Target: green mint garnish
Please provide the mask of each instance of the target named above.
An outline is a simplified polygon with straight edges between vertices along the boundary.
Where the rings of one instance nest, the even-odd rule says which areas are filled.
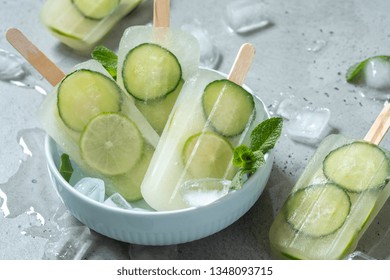
[[[103,65],[103,66],[109,73],[114,79],[116,79],[117,73],[117,68],[118,56],[111,50],[104,46],[99,46],[95,47],[95,48],[91,54],[91,57]]]
[[[357,84],[361,83],[363,81],[364,73],[364,69],[367,63],[372,59],[379,59],[384,60],[389,63],[390,63],[390,56],[389,56],[379,55],[381,56],[376,56],[368,58],[349,67],[346,74],[346,80],[348,83]]]
[[[264,154],[274,147],[281,134],[282,130],[283,119],[279,117],[275,117],[266,120],[259,124],[252,132],[250,138],[250,147],[242,144],[234,149],[233,164],[239,169],[232,181],[231,188],[236,190],[242,188],[244,181],[244,176],[250,176],[260,167],[265,163]]]
[[[74,171],[70,160],[69,155],[64,153],[64,154],[61,155],[60,162],[60,166],[59,171],[63,178],[64,178],[68,183]]]

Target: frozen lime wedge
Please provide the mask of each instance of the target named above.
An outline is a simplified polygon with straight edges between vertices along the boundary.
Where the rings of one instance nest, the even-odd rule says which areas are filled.
[[[184,163],[189,173],[195,178],[224,178],[231,179],[234,175],[234,167],[232,166],[233,152],[233,148],[229,141],[217,134],[212,132],[202,132],[194,135],[188,138],[185,143],[182,154]]]
[[[90,166],[106,175],[116,175],[125,173],[137,164],[141,158],[144,142],[141,134],[135,123],[122,114],[114,113],[102,113],[95,117],[88,123],[81,136],[80,143],[81,154],[83,158]]]

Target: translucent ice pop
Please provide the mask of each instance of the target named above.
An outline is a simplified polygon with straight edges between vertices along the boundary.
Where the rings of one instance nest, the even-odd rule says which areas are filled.
[[[118,21],[134,9],[143,0],[100,0],[96,1],[90,0],[47,0],[42,8],[41,15],[41,19],[44,25],[48,28],[50,32],[66,45],[82,53],[89,53],[99,42],[115,25]]]
[[[195,37],[188,33],[181,30],[169,27],[169,1],[165,0],[156,0],[154,11],[154,26],[134,26],[127,29],[124,34],[120,42],[118,56],[118,70],[117,80],[122,89],[133,97],[135,104],[156,131],[161,134],[174,104],[180,92],[185,81],[196,73],[198,67],[200,52],[199,45]]]
[[[230,80],[216,71],[201,69],[196,76],[186,82],[169,118],[142,185],[141,190],[145,201],[152,207],[159,211],[179,209],[190,207],[180,193],[180,189],[191,184],[197,184],[201,189],[202,182],[207,182],[211,179],[231,180],[237,171],[232,164],[234,147],[248,140],[250,132],[254,126],[267,117],[257,98],[248,92],[246,88],[239,86],[243,80],[242,77],[237,77],[238,84]],[[254,54],[254,50],[251,45],[245,44],[243,50],[247,52]]]
[[[92,60],[79,64],[66,76],[17,29],[7,30],[7,38],[22,55],[55,86],[53,90],[44,101],[38,113],[44,129],[56,142],[63,152],[67,153],[82,170],[85,176],[102,178],[105,182],[107,195],[117,192],[128,200],[136,200],[141,198],[140,185],[158,141],[159,137],[135,106],[131,99],[120,88],[103,67],[97,62]],[[52,70],[47,72],[47,68]]]
[[[390,186],[389,182],[390,170],[390,153],[377,146],[390,125],[390,106],[386,106],[368,133],[364,140],[355,140],[339,135],[331,135],[324,139],[277,215],[270,229],[269,236],[272,250],[276,258],[305,259],[341,259],[354,250],[360,238],[390,195]]]

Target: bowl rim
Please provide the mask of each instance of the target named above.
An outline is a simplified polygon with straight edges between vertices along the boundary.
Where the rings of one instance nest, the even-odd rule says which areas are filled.
[[[215,205],[221,203],[226,200],[231,200],[240,193],[245,192],[245,185],[249,184],[257,179],[255,175],[261,171],[261,168],[257,170],[255,174],[254,174],[245,181],[244,186],[239,190],[233,190],[230,194],[223,197],[209,204],[201,206],[196,206],[175,210],[153,211],[134,211],[131,209],[123,209],[118,207],[114,207],[105,204],[101,202],[96,201],[84,195],[76,190],[70,183],[66,181],[60,173],[54,160],[52,152],[53,145],[57,145],[55,141],[50,136],[46,134],[45,139],[45,152],[48,166],[56,180],[59,180],[62,186],[63,186],[69,191],[87,204],[91,204],[95,206],[104,208],[108,211],[124,213],[131,216],[169,216],[175,214],[185,214],[189,212],[200,211],[211,205]],[[273,164],[273,151],[271,151],[266,154],[266,162],[270,160],[272,162],[268,164]],[[58,194],[59,198],[62,196]]]

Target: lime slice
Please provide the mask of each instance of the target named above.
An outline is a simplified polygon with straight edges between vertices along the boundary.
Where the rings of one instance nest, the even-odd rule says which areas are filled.
[[[232,164],[233,154],[233,148],[229,141],[217,134],[212,132],[206,132],[193,135],[186,140],[182,153],[184,163],[189,173],[195,178],[224,178],[231,179],[234,175],[235,170]]]
[[[143,149],[143,138],[138,128],[132,121],[122,114],[114,113],[102,113],[91,120],[87,125],[80,138],[80,144],[81,154],[84,160],[93,168],[106,175],[115,175],[122,174],[134,167],[141,157]]]
[[[101,73],[85,69],[81,69],[73,72],[64,78],[58,88],[58,98],[57,105],[60,116],[66,126],[73,130],[81,132],[89,121],[93,117],[103,112],[120,112],[122,99],[120,89],[114,81]]]

